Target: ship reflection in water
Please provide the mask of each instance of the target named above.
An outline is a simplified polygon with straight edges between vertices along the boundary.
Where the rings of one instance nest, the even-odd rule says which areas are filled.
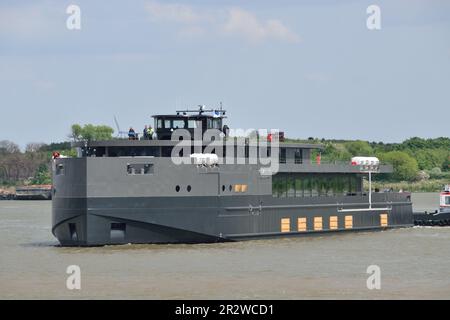
[[[37,298],[55,299],[69,298],[196,299],[289,299],[330,298],[351,299],[450,298],[450,279],[447,274],[450,269],[450,228],[413,227],[386,231],[339,234],[324,236],[287,238],[226,243],[188,245],[183,244],[163,245],[128,245],[84,248],[76,247],[60,247],[50,231],[51,203],[46,201],[1,201],[0,206],[0,284],[0,299]],[[66,290],[66,267],[75,264],[81,267],[81,290]],[[367,290],[367,266],[376,264],[381,268],[381,290]],[[435,194],[417,196],[413,195],[413,202],[419,198],[418,208],[431,209],[437,206]]]

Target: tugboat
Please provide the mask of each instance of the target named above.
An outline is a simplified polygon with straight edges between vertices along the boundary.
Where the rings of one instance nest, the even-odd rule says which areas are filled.
[[[72,143],[79,150],[76,158],[54,158],[53,163],[52,218],[52,232],[63,246],[89,246],[134,243],[195,243],[323,234],[328,233],[406,227],[414,225],[410,193],[396,193],[364,192],[363,178],[374,173],[391,173],[393,166],[380,164],[377,158],[358,157],[348,161],[327,163],[314,155],[324,147],[318,144],[281,142],[283,134],[276,132],[257,134],[253,137],[238,137],[224,124],[225,112],[222,108],[206,110],[203,106],[196,110],[179,110],[175,114],[154,116],[155,139],[117,139],[106,141],[84,141]]]
[[[440,206],[439,211],[437,210],[432,213],[425,212],[421,213],[414,213],[414,224],[421,226],[450,226],[450,185],[445,185],[440,195]]]

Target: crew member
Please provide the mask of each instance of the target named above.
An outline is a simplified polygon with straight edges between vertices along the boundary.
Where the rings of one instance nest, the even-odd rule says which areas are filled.
[[[146,124],[143,130],[143,139],[145,140],[149,139],[148,128]]]
[[[136,138],[136,134],[133,128],[131,126],[128,133],[129,140],[135,140]]]
[[[147,131],[148,139],[152,140],[153,138],[154,130],[151,125],[149,125]]]

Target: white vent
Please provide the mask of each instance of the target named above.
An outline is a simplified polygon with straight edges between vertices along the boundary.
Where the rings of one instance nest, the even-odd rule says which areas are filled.
[[[364,157],[358,156],[352,158],[351,161],[353,165],[367,165],[378,166],[380,162],[378,158],[376,157]]]
[[[219,159],[217,155],[215,154],[207,154],[195,153],[190,155],[190,158],[193,159],[193,163],[197,165],[209,166],[213,166],[218,164],[219,163]]]

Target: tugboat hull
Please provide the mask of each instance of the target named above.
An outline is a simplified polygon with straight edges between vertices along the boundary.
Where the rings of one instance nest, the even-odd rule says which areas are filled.
[[[434,213],[424,213],[426,212],[421,213],[415,212],[414,215],[414,225],[421,226],[450,226],[450,212]]]
[[[443,190],[440,194],[440,207],[438,212],[437,209],[434,213],[422,212],[418,212],[414,213],[414,224],[421,226],[450,226],[450,185],[446,185]]]

